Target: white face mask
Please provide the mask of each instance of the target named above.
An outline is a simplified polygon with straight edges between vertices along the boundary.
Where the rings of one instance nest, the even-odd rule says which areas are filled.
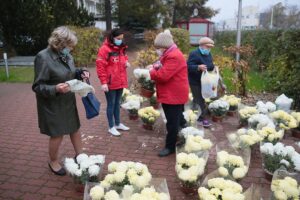
[[[163,51],[160,49],[156,49],[156,52],[158,56],[162,56],[163,55]]]

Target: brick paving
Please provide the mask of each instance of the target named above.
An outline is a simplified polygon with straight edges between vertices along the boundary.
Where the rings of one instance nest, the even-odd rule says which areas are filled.
[[[24,200],[66,200],[83,199],[83,195],[74,191],[74,185],[71,178],[67,176],[63,177],[59,177],[52,174],[48,168],[47,164],[48,158],[48,137],[39,133],[37,121],[36,101],[30,84],[14,84],[0,83],[0,131],[0,199],[7,200],[13,199]],[[105,114],[105,100],[104,95],[100,92],[99,87],[96,87],[98,97],[102,103],[101,115],[91,120],[86,120],[83,107],[80,99],[78,97],[77,101],[81,122],[81,130],[84,147],[84,151],[89,154],[102,154],[106,155],[105,173],[108,163],[112,161],[120,161],[125,160],[138,161],[147,164],[154,177],[166,177],[172,200],[194,200],[199,199],[195,196],[186,196],[180,190],[180,186],[178,180],[176,179],[174,167],[175,163],[175,154],[165,158],[159,158],[157,155],[158,150],[163,147],[165,135],[163,131],[149,131],[142,129],[140,121],[130,121],[123,110],[121,114],[123,122],[131,128],[130,132],[124,132],[121,137],[112,137],[107,132],[108,127]],[[253,183],[258,185],[265,197],[269,195],[270,182],[265,179],[261,166],[261,159],[257,148],[252,153],[251,163],[248,175],[241,182],[246,189]],[[220,141],[225,140],[225,134],[237,129],[238,122],[236,117],[228,117],[221,123],[214,124],[209,131]],[[74,152],[69,137],[65,136],[63,143],[60,150],[60,157],[62,161],[64,157],[74,157]],[[207,167],[209,172],[213,171],[216,167],[215,160],[215,150],[211,151]],[[99,86],[94,69],[92,69],[92,85]],[[294,138],[288,137],[287,142],[294,143]]]

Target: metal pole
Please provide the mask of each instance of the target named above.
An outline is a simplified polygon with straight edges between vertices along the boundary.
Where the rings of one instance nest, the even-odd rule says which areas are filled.
[[[270,25],[270,29],[273,29],[273,24],[274,10],[274,6],[272,6],[271,17]]]
[[[7,58],[7,54],[5,53],[3,53],[3,56],[5,64],[6,73],[6,77],[9,78],[9,71]]]
[[[236,46],[239,48],[241,45],[241,29],[242,13],[242,0],[239,0],[238,14],[237,29],[237,39]],[[240,55],[238,51],[236,54],[236,61],[238,62],[240,59]]]

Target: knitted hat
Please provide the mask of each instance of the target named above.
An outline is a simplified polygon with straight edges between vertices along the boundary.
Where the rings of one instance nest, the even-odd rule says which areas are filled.
[[[202,37],[199,41],[199,45],[205,45],[210,47],[214,47],[214,41],[208,37]]]
[[[166,31],[159,33],[156,37],[154,41],[154,46],[157,48],[168,48],[174,44],[173,37],[171,34],[172,33],[168,30],[164,30]]]

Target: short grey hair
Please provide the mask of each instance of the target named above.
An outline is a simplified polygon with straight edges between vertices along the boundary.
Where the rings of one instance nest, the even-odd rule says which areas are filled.
[[[78,40],[74,31],[70,30],[68,27],[64,26],[60,26],[60,27],[55,28],[53,32],[51,34],[50,38],[48,39],[48,43],[51,48],[57,50],[61,50],[66,47],[68,46],[73,47],[76,45]]]

